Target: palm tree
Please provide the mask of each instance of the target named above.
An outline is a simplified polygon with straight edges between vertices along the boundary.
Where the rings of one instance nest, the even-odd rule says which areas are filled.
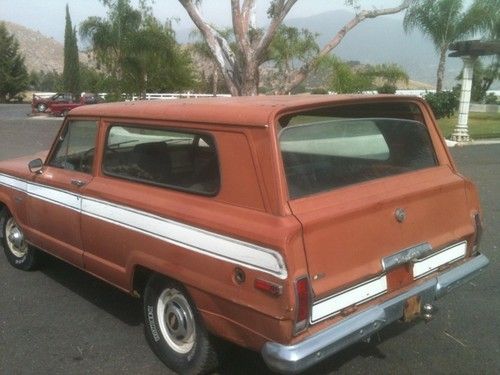
[[[442,91],[447,52],[451,43],[461,39],[473,30],[474,20],[463,11],[463,0],[424,0],[409,7],[405,15],[403,23],[406,33],[414,29],[419,29],[426,35],[430,37],[439,53],[439,62],[437,72],[437,76],[436,91]]]
[[[116,83],[123,82],[118,86],[122,86],[126,73],[124,68],[127,63],[127,59],[131,41],[135,39],[136,30],[140,29],[142,18],[140,11],[134,10],[130,5],[128,0],[117,0],[110,8],[107,19],[99,17],[90,17],[81,24],[80,29],[80,35],[85,39],[91,41],[92,51],[95,59],[99,67],[103,67],[106,71],[110,73]],[[117,87],[118,92],[122,91],[125,87]]]
[[[141,9],[133,9],[130,0],[105,1],[109,9],[107,18],[91,17],[84,21],[80,27],[80,33],[83,38],[89,41],[96,61],[112,78],[115,93],[140,93],[144,98],[147,89],[162,90],[177,90],[191,87],[193,82],[191,60],[188,55],[180,48],[175,39],[175,35],[169,22],[162,24],[151,14],[150,9],[145,7],[144,2],[140,2]]]
[[[470,9],[467,15],[474,21],[470,21],[473,25],[473,31],[477,34],[481,35],[485,39],[496,41],[500,41],[500,0],[475,0]],[[482,69],[482,88],[485,94],[494,81],[500,79],[500,54],[497,54],[488,66]],[[480,64],[477,69],[481,69]]]
[[[473,31],[482,33],[487,39],[500,40],[500,0],[475,0],[468,13],[473,20],[468,23],[473,23]]]

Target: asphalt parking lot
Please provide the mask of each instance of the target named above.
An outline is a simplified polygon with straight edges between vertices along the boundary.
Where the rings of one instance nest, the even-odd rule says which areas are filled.
[[[24,272],[12,269],[0,253],[0,374],[155,374],[170,373],[149,349],[143,336],[142,313],[139,301],[60,261],[47,257],[41,270],[33,272]],[[452,148],[452,153],[460,170],[475,181],[479,187],[484,211],[485,230],[481,246],[482,250],[490,259],[490,267],[480,276],[436,303],[439,311],[430,323],[394,324],[383,330],[368,343],[357,344],[343,351],[310,370],[308,374],[500,374],[500,259],[499,255],[500,233],[500,144]],[[49,148],[62,120],[26,117],[31,107],[24,105],[0,105],[0,160],[33,153]],[[220,343],[223,353],[220,374],[264,374],[268,372],[258,354],[227,344]]]

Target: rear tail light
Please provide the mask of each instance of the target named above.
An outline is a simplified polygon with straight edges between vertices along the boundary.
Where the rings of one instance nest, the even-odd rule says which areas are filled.
[[[294,333],[296,334],[306,329],[308,324],[310,313],[310,302],[311,298],[309,280],[306,276],[301,278],[297,279],[295,286],[296,294],[296,317]]]
[[[474,215],[475,227],[475,236],[473,250],[474,253],[478,251],[478,247],[482,236],[483,231],[481,219],[481,218],[478,212]]]

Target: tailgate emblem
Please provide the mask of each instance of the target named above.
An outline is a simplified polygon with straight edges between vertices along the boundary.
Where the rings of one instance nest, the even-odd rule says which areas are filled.
[[[405,220],[407,215],[406,212],[403,208],[397,208],[395,211],[395,217],[398,222],[401,223]]]

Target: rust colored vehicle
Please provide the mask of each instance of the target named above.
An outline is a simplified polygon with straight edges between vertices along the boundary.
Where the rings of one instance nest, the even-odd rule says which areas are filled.
[[[151,348],[168,367],[180,373],[205,373],[218,365],[212,337],[217,336],[261,353],[269,368],[282,372],[299,372],[395,321],[432,316],[434,301],[478,274],[489,262],[478,250],[481,233],[481,212],[475,186],[458,173],[428,106],[421,99],[390,96],[329,96],[267,97],[197,99],[166,102],[139,102],[82,106],[71,111],[44,160],[27,157],[0,163],[0,201],[3,244],[8,261],[23,271],[36,267],[40,251],[48,252],[143,300],[146,335]]]

